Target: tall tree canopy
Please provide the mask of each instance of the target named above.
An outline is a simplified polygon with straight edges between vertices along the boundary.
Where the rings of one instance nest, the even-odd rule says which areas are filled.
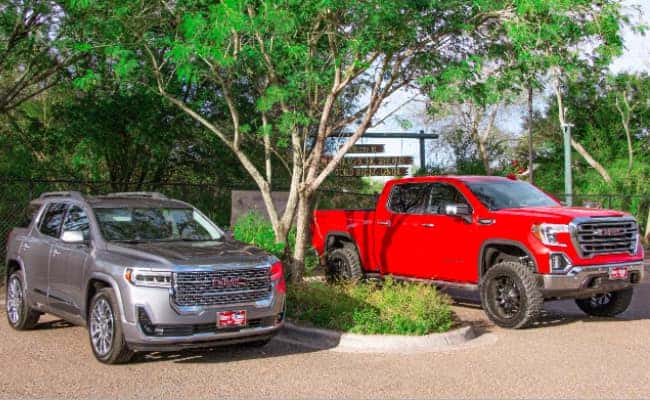
[[[377,113],[389,97],[404,88],[415,87],[434,93],[438,100],[452,99],[465,92],[496,92],[519,84],[523,75],[557,66],[567,70],[576,63],[606,60],[620,50],[619,28],[622,20],[618,2],[577,0],[564,1],[538,0],[494,1],[370,0],[361,2],[352,0],[226,0],[216,3],[199,0],[149,2],[114,0],[96,4],[85,1],[75,1],[75,12],[85,13],[90,34],[81,46],[103,50],[113,58],[116,70],[126,81],[146,69],[153,72],[154,79],[148,83],[158,93],[211,132],[230,149],[261,190],[278,240],[285,240],[295,216],[298,230],[292,275],[300,280],[305,247],[310,203],[315,192],[355,142],[378,121]],[[279,162],[292,173],[288,207],[278,211],[271,200],[273,164]],[[328,141],[344,130],[353,132],[331,157],[325,158]],[[488,64],[503,71],[501,79],[483,79],[482,69]],[[246,144],[259,146],[264,155],[264,163],[255,163]],[[589,42],[590,52],[571,51]]]

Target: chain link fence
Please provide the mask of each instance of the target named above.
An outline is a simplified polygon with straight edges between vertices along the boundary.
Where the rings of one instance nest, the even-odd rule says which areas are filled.
[[[230,219],[232,190],[256,190],[255,184],[243,183],[228,186],[205,183],[156,183],[148,182],[132,183],[94,182],[63,180],[0,180],[0,255],[4,262],[7,235],[12,228],[24,222],[29,201],[48,191],[78,191],[84,194],[98,195],[118,191],[158,191],[170,197],[184,200],[200,209],[220,226],[227,226]],[[614,194],[573,194],[573,205],[578,206],[623,210],[636,216],[644,232],[650,206],[650,196]],[[375,207],[377,195],[361,193],[334,188],[330,185],[318,191],[315,200],[315,209],[360,208],[371,209]],[[564,200],[564,195],[560,194],[556,198]]]

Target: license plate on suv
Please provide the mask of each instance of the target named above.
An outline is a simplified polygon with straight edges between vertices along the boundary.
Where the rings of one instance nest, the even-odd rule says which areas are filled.
[[[239,310],[237,311],[222,311],[217,313],[217,328],[230,328],[245,327],[247,324],[247,314],[246,310]]]
[[[611,268],[609,272],[609,278],[613,280],[616,280],[627,279],[628,275],[628,267],[614,267],[616,268]]]

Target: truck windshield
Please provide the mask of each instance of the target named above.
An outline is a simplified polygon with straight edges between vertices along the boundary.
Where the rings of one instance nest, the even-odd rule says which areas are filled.
[[[528,183],[520,181],[485,181],[483,182],[466,182],[465,184],[470,190],[485,206],[491,210],[496,210],[508,208],[549,207],[557,207],[561,205],[552,198],[534,186]]]
[[[222,231],[198,211],[191,208],[94,208],[94,212],[98,222],[100,230],[105,240],[110,241],[128,241],[132,242],[149,241],[209,241],[220,240],[223,235]]]

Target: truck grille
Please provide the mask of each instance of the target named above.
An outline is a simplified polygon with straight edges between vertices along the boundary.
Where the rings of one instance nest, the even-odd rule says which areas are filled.
[[[211,306],[235,304],[252,303],[268,298],[272,290],[270,274],[270,267],[265,268],[243,268],[226,270],[179,272],[174,275],[174,287],[173,302],[179,306]]]
[[[591,257],[595,255],[621,253],[633,253],[636,249],[638,228],[636,223],[633,219],[627,218],[609,218],[601,220],[595,219],[578,223],[574,234],[580,252],[583,257]]]

